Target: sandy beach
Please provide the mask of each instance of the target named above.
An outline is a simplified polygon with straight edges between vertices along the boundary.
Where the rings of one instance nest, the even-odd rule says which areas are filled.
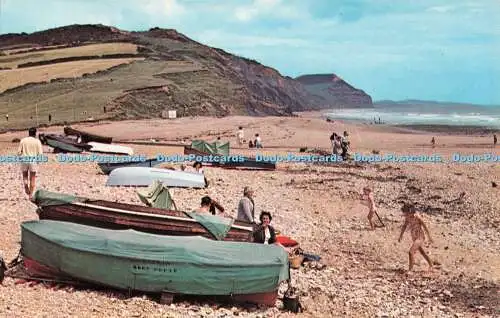
[[[304,251],[322,256],[320,263],[327,267],[307,266],[292,271],[293,284],[298,287],[305,310],[300,316],[309,317],[491,317],[499,315],[500,253],[500,212],[499,187],[493,187],[492,182],[500,183],[500,161],[471,163],[346,163],[325,165],[308,163],[278,163],[277,171],[257,172],[204,168],[211,185],[205,189],[170,189],[179,209],[190,210],[198,207],[201,196],[209,195],[222,204],[228,215],[234,216],[244,186],[252,186],[256,193],[256,214],[264,210],[272,212],[274,226],[300,242]],[[301,147],[316,148],[331,151],[329,136],[333,132],[349,131],[352,153],[371,154],[374,149],[381,154],[416,155],[440,154],[445,159],[456,153],[500,155],[500,145],[493,149],[491,135],[473,135],[415,132],[393,127],[325,121],[316,111],[290,118],[270,117],[181,118],[173,120],[146,120],[81,124],[74,127],[123,141],[156,139],[161,142],[188,142],[192,139],[231,141],[231,154],[255,155],[258,150],[235,147],[237,126],[244,126],[246,139],[260,133],[264,147],[260,153],[267,154],[299,153]],[[0,317],[291,317],[295,315],[281,310],[281,302],[274,308],[227,306],[209,302],[177,302],[171,305],[162,305],[145,296],[131,297],[119,292],[70,289],[50,289],[40,285],[16,284],[16,279],[6,278],[0,288]],[[44,147],[51,161],[40,166],[37,188],[100,199],[141,204],[134,188],[113,188],[105,186],[107,176],[99,173],[97,164],[58,164],[49,147]],[[1,163],[0,228],[3,238],[0,242],[0,252],[6,261],[13,259],[19,251],[20,225],[23,221],[37,219],[36,208],[24,195],[19,165]],[[409,232],[401,243],[397,242],[403,219],[400,210],[403,201],[414,202],[428,224],[435,242],[426,248],[438,265],[433,273],[425,273],[426,265],[422,257],[417,255],[416,272],[408,277],[404,272],[408,266]],[[364,186],[372,186],[380,217],[386,226],[368,231],[367,210],[359,201],[358,194]],[[0,154],[15,154],[18,144],[11,141],[26,136],[26,131],[0,134]],[[132,147],[136,153],[149,155],[182,153],[182,147],[170,147],[122,144]],[[62,133],[62,127],[42,128],[38,133]],[[429,141],[436,136],[436,147],[432,148]]]

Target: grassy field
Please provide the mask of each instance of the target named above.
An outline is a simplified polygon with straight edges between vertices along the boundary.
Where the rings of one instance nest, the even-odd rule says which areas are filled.
[[[69,78],[80,77],[86,73],[94,73],[100,70],[104,70],[120,64],[128,63],[132,61],[144,59],[142,58],[119,58],[117,59],[109,59],[97,60],[79,61],[67,62],[48,65],[17,69],[0,71],[0,93],[8,89],[24,85],[28,83],[45,82],[57,78]]]
[[[68,48],[57,49],[57,48],[45,51],[24,53],[13,55],[0,56],[0,68],[16,68],[18,65],[23,63],[40,61],[77,56],[87,56],[111,54],[126,53],[137,53],[137,45],[129,43],[105,43],[103,44],[94,44]]]
[[[162,78],[154,75],[188,72],[198,69],[191,63],[172,61],[160,61],[144,60],[122,65],[107,72],[70,80],[38,84],[18,90],[0,94],[0,128],[24,128],[38,124],[48,124],[48,114],[52,115],[52,124],[75,121],[82,121],[89,117],[98,118],[106,118],[114,114],[102,112],[105,105],[109,111],[113,104],[113,100],[122,95],[125,90],[135,89],[149,86],[173,84],[171,80]],[[83,66],[92,62],[98,61],[82,61]],[[60,64],[48,65],[49,69],[56,67]],[[9,114],[9,122],[5,118],[5,114]],[[109,62],[109,59],[102,62]]]

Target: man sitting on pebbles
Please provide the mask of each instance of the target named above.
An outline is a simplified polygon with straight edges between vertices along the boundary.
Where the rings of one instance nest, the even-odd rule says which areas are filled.
[[[253,200],[254,192],[251,188],[247,186],[244,189],[243,193],[243,197],[240,201],[238,205],[238,209],[237,216],[236,220],[255,224],[255,215],[254,213],[255,209],[255,205]]]

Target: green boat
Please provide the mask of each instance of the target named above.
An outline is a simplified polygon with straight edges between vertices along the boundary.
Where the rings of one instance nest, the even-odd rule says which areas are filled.
[[[139,232],[132,230],[110,230],[66,222],[46,220],[24,222],[21,226],[21,251],[27,271],[42,276],[58,275],[124,290],[133,290],[153,293],[196,295],[232,296],[235,300],[272,305],[276,301],[279,284],[290,278],[288,253],[280,246],[251,243],[216,241],[198,236],[194,237],[165,236]]]

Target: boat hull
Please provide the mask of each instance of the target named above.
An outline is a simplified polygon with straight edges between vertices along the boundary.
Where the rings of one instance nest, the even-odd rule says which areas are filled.
[[[40,220],[51,220],[71,222],[91,226],[110,229],[132,229],[147,233],[164,235],[183,236],[202,236],[211,239],[215,239],[214,235],[201,224],[190,218],[180,211],[167,210],[149,207],[106,201],[97,200],[84,203],[71,203],[56,205],[39,206],[37,212]],[[252,238],[252,225],[237,221],[224,238],[225,241],[251,242]]]
[[[101,143],[110,144],[112,143],[112,138],[110,137],[106,137],[88,133],[69,127],[64,127],[64,133],[67,135],[80,136],[82,140],[82,142],[86,143],[89,142],[97,142]]]
[[[131,155],[130,156],[134,154],[133,149],[129,147],[112,144],[108,144],[95,142],[88,142],[88,145],[91,146],[91,147],[89,151],[94,152],[110,154],[129,155]]]
[[[118,168],[111,171],[106,184],[108,186],[150,186],[156,179],[168,187],[181,187],[202,188],[206,188],[206,181],[203,174],[172,170],[142,167],[126,167],[122,168]]]
[[[181,238],[177,237],[164,237],[136,232],[132,230],[122,231],[106,230],[63,222],[45,221],[25,221],[21,227],[22,255],[51,270],[57,269],[61,274],[80,280],[123,290],[133,290],[144,292],[192,295],[242,296],[276,293],[280,282],[289,279],[289,265],[287,253],[279,247],[248,243],[223,242],[207,240],[200,237]]]
[[[57,269],[48,267],[28,257],[23,256],[23,263],[27,273],[32,277],[36,278],[49,279],[59,280],[67,282],[70,281],[71,278],[61,272]],[[247,303],[260,304],[268,306],[274,306],[278,297],[278,290],[273,291],[260,293],[234,295],[230,298],[234,301],[240,303]],[[207,296],[213,296],[212,294]]]
[[[159,164],[161,164],[162,163],[155,158],[151,158],[153,159],[148,159],[145,161],[132,161],[128,162],[110,163],[100,163],[98,164],[103,173],[108,174],[110,174],[114,169],[126,167],[146,167],[151,168]]]
[[[256,161],[255,159],[248,157],[244,157],[243,156],[244,160],[240,162],[234,162],[230,161],[221,163],[215,162],[204,162],[205,165],[209,165],[226,169],[235,169],[258,170],[276,170],[276,164],[271,162],[266,162]],[[184,154],[187,155],[206,156],[210,156],[210,154],[198,150],[188,146],[184,146]]]

